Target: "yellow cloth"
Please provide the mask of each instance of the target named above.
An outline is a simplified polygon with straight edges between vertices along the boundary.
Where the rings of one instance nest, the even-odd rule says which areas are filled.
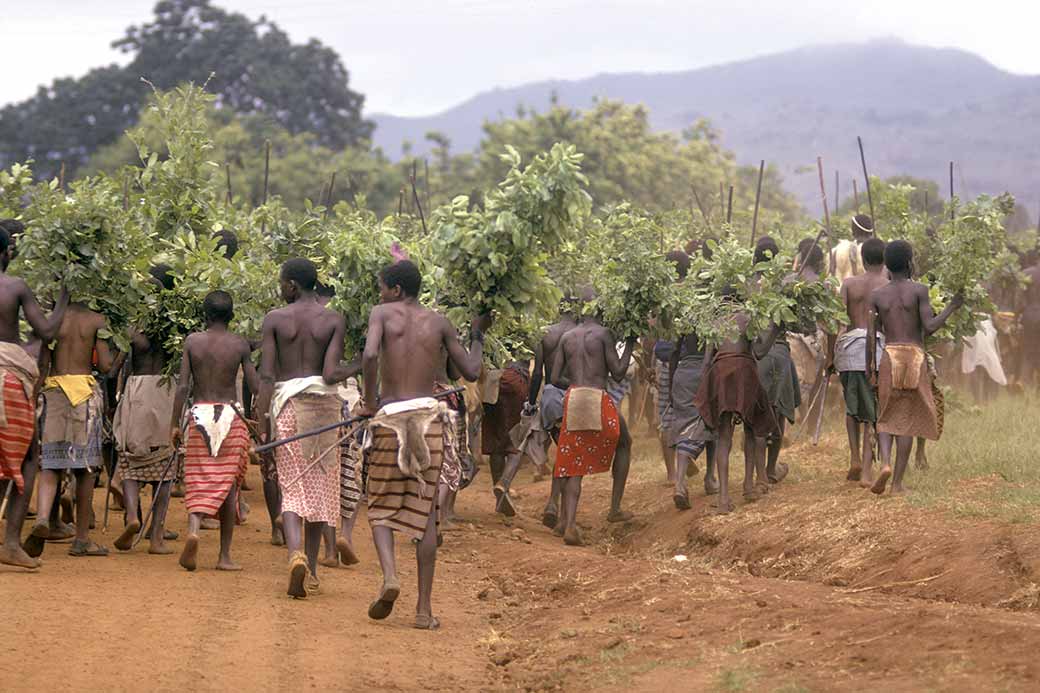
[[[89,399],[92,395],[97,382],[93,375],[70,375],[48,376],[45,381],[45,389],[52,389],[58,388],[62,389],[72,407],[76,407]]]

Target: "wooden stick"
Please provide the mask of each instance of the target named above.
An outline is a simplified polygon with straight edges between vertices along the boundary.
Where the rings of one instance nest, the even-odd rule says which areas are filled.
[[[757,183],[751,234],[751,247],[754,248],[756,234],[762,184],[763,180],[765,160],[761,160]]]
[[[691,183],[691,190],[695,201],[699,209],[702,216],[706,223],[708,222],[708,216],[704,206],[700,198],[695,186]]]
[[[877,230],[878,222],[875,215],[869,176],[867,169],[863,145],[861,137],[857,136],[857,138],[866,185],[866,189],[870,213],[873,224],[873,231],[876,236]]]
[[[831,228],[828,204],[824,181],[822,157],[817,157],[818,170],[821,195],[824,213],[825,224],[825,228],[829,237],[831,237]]]
[[[15,481],[12,479],[7,481],[7,487],[3,497],[2,503],[0,503],[0,518],[3,518],[5,512],[10,498],[13,492],[12,490],[15,485]]]
[[[857,180],[853,178],[854,205],[856,213],[859,213],[860,208],[860,204],[859,200]]]
[[[950,201],[950,218],[952,222],[955,218],[954,199],[955,194],[954,189],[954,161],[949,161],[949,179]]]
[[[923,200],[924,211],[926,218],[929,213],[929,199],[928,190],[926,187],[923,192],[924,197]]]
[[[325,200],[323,216],[323,219],[327,219],[330,206],[332,202],[332,197],[336,178],[337,172],[333,170],[331,176],[326,195]]]
[[[265,151],[265,164],[264,169],[263,192],[262,204],[266,205],[268,200],[269,184],[269,168],[271,145],[270,140],[266,140]],[[266,219],[262,224],[261,230],[262,236],[266,230]]]
[[[429,172],[428,159],[424,158],[424,176],[425,198],[427,211],[428,210],[432,209],[431,199],[430,184]]]
[[[835,173],[835,191],[834,208],[837,215],[840,205],[840,177],[839,172],[836,168]]]
[[[401,216],[403,212],[404,196],[404,187],[402,186],[399,192],[399,203],[397,213],[398,216]]]
[[[428,234],[423,211],[416,187],[416,172],[417,166],[415,161],[413,161],[412,175],[411,175],[410,180],[414,202],[416,206],[418,214],[420,217],[424,235]]]
[[[937,579],[951,572],[947,570],[932,576],[915,580],[892,582],[880,585],[850,590],[842,590],[846,594],[853,594],[893,587],[912,586],[929,582]]]
[[[831,373],[827,372],[822,387],[822,399],[817,417],[815,429],[812,440],[812,446],[817,446],[820,440],[828,393]]]
[[[145,534],[158,494],[162,484],[166,481],[169,471],[177,457],[179,450],[174,450],[162,471],[159,482],[153,495],[152,502],[145,516],[138,533],[131,546],[131,549],[137,546]],[[109,480],[108,485],[112,486]],[[171,478],[170,483],[174,482]]]
[[[65,185],[65,171],[66,169],[64,160],[62,161],[60,166],[59,179],[59,188],[64,191]]]
[[[734,186],[730,185],[729,187],[727,208],[726,217],[726,222],[727,224],[731,223],[732,217],[733,200]]]
[[[226,205],[230,206],[233,202],[233,196],[231,174],[230,165],[226,163],[225,165],[226,177]]]

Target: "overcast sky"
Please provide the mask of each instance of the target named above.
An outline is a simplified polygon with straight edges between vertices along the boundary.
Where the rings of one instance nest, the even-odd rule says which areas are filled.
[[[682,70],[761,55],[810,44],[858,41],[880,37],[898,37],[913,43],[966,49],[1011,72],[1040,74],[1040,54],[1036,42],[1040,3],[1028,0],[872,0],[865,2],[799,0],[464,0],[215,0],[215,4],[256,17],[265,13],[299,42],[315,36],[338,51],[351,75],[351,86],[366,95],[366,111],[410,115],[437,113],[485,89],[551,78],[575,79],[602,72]],[[60,76],[79,76],[92,67],[126,59],[108,46],[130,24],[147,22],[154,4],[151,0],[0,0],[0,43],[4,50],[4,68],[0,77],[0,104],[32,96],[37,86]]]

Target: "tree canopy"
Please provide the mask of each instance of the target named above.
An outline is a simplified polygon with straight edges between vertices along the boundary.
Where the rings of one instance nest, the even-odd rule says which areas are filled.
[[[315,143],[338,150],[370,138],[373,125],[361,117],[364,96],[348,88],[349,76],[337,53],[313,38],[305,44],[293,44],[285,32],[263,16],[257,20],[215,7],[207,0],[163,0],[156,4],[152,21],[141,26],[132,26],[113,46],[134,57],[125,67],[114,65],[93,69],[83,77],[58,79],[48,86],[41,86],[33,98],[0,109],[0,166],[34,158],[38,175],[55,175],[63,161],[71,171],[84,164],[99,147],[117,141],[125,130],[133,126],[151,91],[140,79],[145,78],[161,90],[189,81],[203,82],[212,73],[208,89],[216,94],[216,107],[240,114],[263,116],[292,134],[312,133]]]

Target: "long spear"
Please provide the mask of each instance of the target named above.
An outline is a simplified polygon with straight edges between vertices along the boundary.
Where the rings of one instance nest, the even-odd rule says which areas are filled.
[[[225,165],[226,177],[226,205],[230,206],[233,202],[233,197],[231,175],[230,165],[226,163]]]
[[[424,236],[428,234],[423,211],[416,187],[416,180],[417,162],[413,160],[413,165],[410,180],[413,196],[421,222],[424,234]]]
[[[861,156],[861,161],[865,179],[869,208],[875,234],[877,230],[877,220],[875,216],[874,205],[873,205],[869,174],[868,175],[863,145],[861,137],[857,136],[858,144]]]
[[[726,220],[727,224],[731,223],[732,216],[733,200],[734,186],[730,184],[728,194],[728,199],[726,216]]]
[[[954,197],[954,161],[949,161],[949,179],[950,201],[950,216],[952,222],[955,218]]]
[[[328,211],[332,201],[333,192],[336,179],[337,172],[333,170],[331,176],[326,195],[325,200],[323,216],[323,219],[327,219]]]
[[[268,200],[269,184],[269,169],[271,145],[270,140],[266,140],[265,147],[265,162],[264,169],[263,192],[262,204],[265,206]],[[262,223],[261,233],[264,234],[266,230],[266,218]]]
[[[753,216],[751,238],[751,247],[754,247],[755,240],[757,229],[757,224],[763,178],[765,161],[761,159],[756,190],[755,202]]]

